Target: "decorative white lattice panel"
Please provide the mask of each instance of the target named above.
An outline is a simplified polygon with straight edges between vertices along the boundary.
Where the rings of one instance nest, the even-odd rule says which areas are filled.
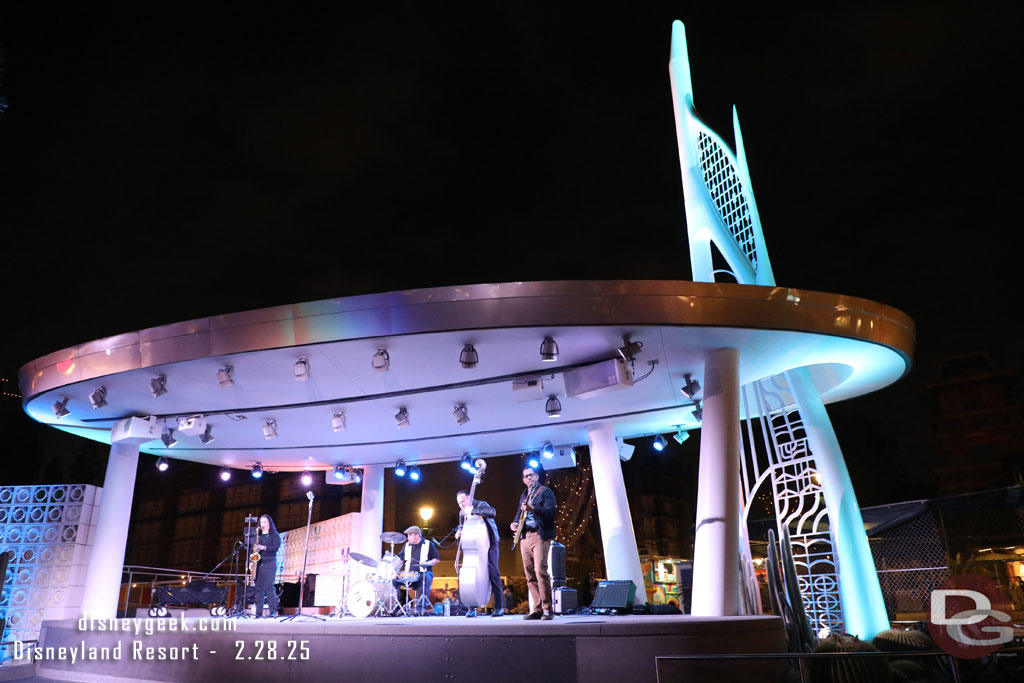
[[[81,604],[87,565],[102,489],[86,485],[0,486],[0,551],[10,551],[12,555],[0,594],[0,615],[6,616],[6,626],[1,641],[37,639],[42,621],[77,616]],[[6,659],[8,655],[5,651],[0,657]]]
[[[345,573],[350,549],[359,546],[360,513],[350,513],[345,515],[312,524],[309,530],[309,552],[306,561],[306,574],[340,576]],[[281,547],[277,554],[278,576],[296,576],[302,573],[304,555],[306,548],[306,527],[299,528],[281,533]]]

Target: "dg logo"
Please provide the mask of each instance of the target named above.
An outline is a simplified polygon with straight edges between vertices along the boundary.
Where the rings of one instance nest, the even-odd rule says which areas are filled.
[[[952,577],[931,593],[929,608],[929,632],[936,643],[945,651],[959,658],[974,659],[989,655],[1014,638],[1010,613],[1012,604],[1004,590],[989,578],[974,574],[961,574]]]

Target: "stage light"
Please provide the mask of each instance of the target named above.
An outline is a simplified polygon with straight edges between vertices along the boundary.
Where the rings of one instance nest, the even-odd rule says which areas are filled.
[[[361,483],[362,479],[362,470],[353,468],[353,479],[355,483]]]
[[[419,513],[425,525],[427,524],[432,517],[434,513],[434,509],[428,506],[420,507]]]
[[[528,459],[528,466],[532,469],[537,470],[535,469],[539,467],[540,463],[539,457],[535,454],[532,454]]]
[[[624,345],[618,348],[617,351],[622,360],[628,362],[633,360],[643,347],[643,343],[639,341],[631,341],[629,334],[623,337]]]
[[[463,425],[470,421],[467,408],[465,404],[459,404],[454,407],[453,416],[459,426]]]
[[[397,460],[395,467],[395,475],[399,477],[404,477],[406,474],[406,466],[404,460]]]
[[[212,426],[208,422],[205,431],[198,437],[205,446],[214,441],[214,437],[212,435]]]
[[[167,393],[166,382],[166,377],[163,373],[150,379],[148,385],[153,397],[158,397]]]
[[[541,360],[545,362],[552,362],[558,360],[558,345],[552,337],[545,337],[540,347],[540,352]]]
[[[229,365],[226,365],[217,371],[217,377],[220,387],[223,388],[234,386],[233,375],[233,366]]]
[[[401,407],[394,417],[396,422],[396,426],[400,429],[410,426],[409,414],[407,408]]]
[[[65,396],[62,396],[52,405],[52,409],[57,419],[63,418],[71,413],[66,407],[69,399]]]
[[[302,484],[307,487],[311,485],[312,481],[312,477],[309,471],[303,471],[300,478]]]
[[[262,429],[264,435],[266,440],[272,440],[278,436],[277,429],[277,425],[276,421],[272,419],[267,419]]]
[[[166,457],[161,456],[156,463],[156,467],[158,471],[162,472],[166,471],[169,467],[169,463]]]
[[[165,447],[170,448],[174,446],[177,442],[173,435],[174,430],[169,428],[165,427],[161,436],[161,440]]]
[[[332,427],[334,432],[338,432],[345,431],[347,427],[347,421],[345,413],[341,410],[338,410],[333,413],[332,420]]]
[[[549,459],[553,458],[554,454],[554,449],[551,442],[545,442],[542,447],[541,454],[545,459]]]
[[[696,394],[700,392],[701,388],[699,381],[692,379],[690,374],[688,373],[684,375],[686,381],[685,386],[681,388],[681,392],[688,398],[693,399]]]
[[[306,381],[310,378],[311,367],[308,358],[302,356],[294,365],[294,377],[296,381]]]
[[[703,410],[702,411],[701,401],[698,400],[694,402],[695,409],[693,411],[693,415],[697,421],[702,422]]]
[[[106,406],[107,404],[106,398],[107,392],[106,388],[103,386],[99,386],[89,395],[89,399],[92,405],[93,409],[98,409]]]
[[[226,481],[230,480],[231,476],[231,470],[225,466],[220,469],[220,477],[222,481]]]
[[[260,479],[263,475],[263,469],[262,464],[258,462],[252,466],[251,470],[251,474],[252,478],[256,479]]]
[[[674,440],[681,445],[689,438],[689,432],[684,430],[681,426],[677,426],[676,432],[673,436]]]
[[[345,478],[345,466],[341,464],[336,464],[333,471],[335,479],[342,480]]]
[[[466,452],[461,458],[460,464],[461,468],[467,471],[470,471],[472,467],[472,461],[471,456]]]
[[[561,405],[559,399],[553,395],[548,397],[545,406],[546,413],[549,418],[556,418],[561,416]]]
[[[657,451],[663,451],[667,444],[666,440],[661,434],[657,434],[652,443],[653,448]]]
[[[390,366],[390,360],[388,351],[383,348],[379,348],[373,356],[371,362],[373,370],[380,372],[388,371]]]
[[[466,344],[460,354],[460,363],[462,368],[467,369],[472,369],[477,365],[479,360],[477,352],[472,344]]]
[[[420,478],[420,470],[418,466],[414,465],[409,468],[409,478],[414,481],[418,481]]]

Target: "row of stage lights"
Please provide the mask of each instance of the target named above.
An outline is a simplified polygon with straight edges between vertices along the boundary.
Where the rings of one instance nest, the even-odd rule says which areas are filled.
[[[540,346],[540,356],[542,362],[553,362],[558,360],[558,344],[552,337],[545,337]],[[462,368],[469,369],[475,368],[479,361],[479,355],[473,344],[466,344],[460,354],[459,361]],[[387,372],[390,368],[390,356],[386,348],[379,348],[372,357],[371,366],[376,372]],[[311,365],[308,357],[302,357],[293,365],[293,374],[296,381],[308,381],[311,375]],[[216,375],[220,388],[234,387],[234,368],[229,364],[217,370]],[[149,388],[152,394],[156,398],[168,393],[166,375],[161,374],[149,380]],[[107,390],[105,386],[99,386],[88,396],[93,409],[98,409],[107,406]],[[51,406],[57,420],[71,414],[67,406],[70,397],[62,396]],[[544,408],[549,418],[561,417],[561,404],[557,397],[552,395],[548,399]],[[453,417],[460,426],[469,422],[468,410],[465,404],[458,404],[453,407]],[[347,428],[344,411],[338,410],[332,415],[332,427],[335,432],[343,431]],[[408,410],[403,406],[395,416],[397,427],[402,428],[410,425]],[[269,429],[271,420],[264,427],[264,434],[268,440],[276,437],[276,423]]]
[[[362,483],[363,469],[346,465],[339,464],[334,467],[333,473],[336,480],[349,480],[355,483]],[[262,464],[257,462],[250,469],[251,478],[259,480],[263,477],[264,471]],[[156,468],[161,472],[167,471],[170,463],[166,457],[160,456],[156,463]],[[224,481],[230,480],[232,475],[231,468],[225,466],[220,469],[219,477]],[[312,482],[312,475],[308,470],[301,473],[300,480],[304,486],[310,486]],[[413,479],[418,479],[418,468],[416,468],[417,476]]]

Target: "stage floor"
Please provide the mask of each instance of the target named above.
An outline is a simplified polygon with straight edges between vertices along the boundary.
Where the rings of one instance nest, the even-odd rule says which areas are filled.
[[[71,620],[44,622],[34,673],[36,680],[109,681],[225,681],[229,680],[304,681],[343,678],[352,682],[385,680],[502,682],[549,681],[589,683],[656,680],[655,655],[785,652],[785,638],[781,620],[773,616],[702,618],[687,616],[563,616],[550,621],[524,621],[520,615],[503,616],[340,619],[213,619],[209,618],[127,619],[82,624]],[[677,663],[662,671],[662,680],[772,681],[772,663],[765,661],[727,663],[720,660]]]

